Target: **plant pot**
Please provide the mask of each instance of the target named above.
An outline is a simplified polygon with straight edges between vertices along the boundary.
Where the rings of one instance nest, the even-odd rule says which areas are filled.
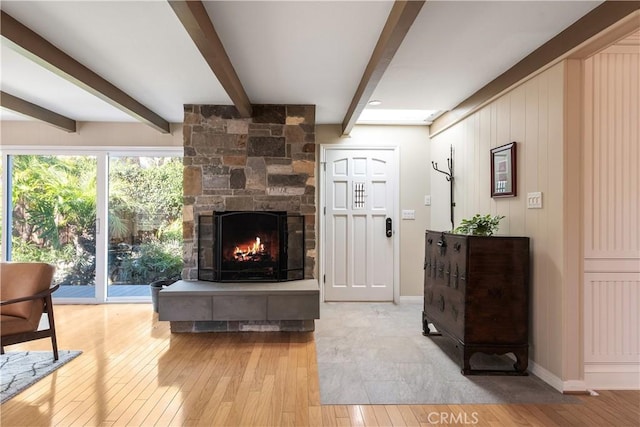
[[[153,307],[154,312],[158,313],[158,304],[159,292],[164,288],[169,286],[174,283],[175,283],[176,279],[166,279],[164,280],[158,280],[151,283],[150,284],[151,295]]]

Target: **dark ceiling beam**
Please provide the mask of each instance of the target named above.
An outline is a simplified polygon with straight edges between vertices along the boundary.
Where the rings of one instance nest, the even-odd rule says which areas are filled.
[[[62,130],[69,132],[76,132],[76,123],[74,120],[27,101],[2,91],[0,91],[0,106],[12,111],[46,122]]]
[[[19,52],[55,74],[80,87],[122,111],[164,133],[170,133],[169,123],[161,117],[103,78],[71,57],[3,11],[1,11],[0,34]]]
[[[364,109],[387,68],[420,11],[426,1],[404,1],[396,0],[393,6],[366,68],[342,123],[342,135],[349,135],[358,118]]]
[[[640,8],[640,1],[605,1],[546,43],[452,109],[435,120],[430,127],[430,134],[433,136],[460,121],[491,99],[538,70],[566,54],[586,41]]]
[[[252,114],[252,106],[239,78],[210,19],[202,2],[198,0],[183,1],[179,0],[167,0],[173,10],[220,83],[230,97],[242,118],[249,118]]]

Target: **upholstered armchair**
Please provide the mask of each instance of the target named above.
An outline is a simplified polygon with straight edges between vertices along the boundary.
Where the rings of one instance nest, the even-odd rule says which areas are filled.
[[[58,289],[59,285],[52,286],[53,275],[55,270],[54,266],[44,263],[24,263],[2,262],[0,268],[0,353],[4,354],[4,346],[43,338],[50,337],[52,342],[54,360],[58,360],[58,354],[51,294]],[[44,318],[46,313],[47,322],[41,322]]]

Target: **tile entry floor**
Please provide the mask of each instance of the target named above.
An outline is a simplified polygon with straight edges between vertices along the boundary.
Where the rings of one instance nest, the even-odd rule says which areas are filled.
[[[320,319],[316,321],[315,337],[322,404],[471,404],[494,403],[578,403],[576,398],[562,394],[532,374],[528,376],[465,376],[461,374],[455,346],[452,340],[445,337],[423,337],[421,321],[422,303],[322,303]],[[487,355],[476,353],[472,358],[472,367],[486,369],[510,369],[514,362],[505,356]]]

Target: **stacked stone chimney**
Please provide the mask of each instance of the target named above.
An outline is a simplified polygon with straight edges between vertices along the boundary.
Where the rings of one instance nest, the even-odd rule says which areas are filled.
[[[305,278],[315,278],[316,242],[316,180],[315,105],[253,105],[253,118],[246,119],[240,118],[234,106],[185,105],[184,134],[184,261],[183,280],[197,280],[197,222],[200,214],[210,214],[215,211],[286,211],[291,214],[305,214]]]

